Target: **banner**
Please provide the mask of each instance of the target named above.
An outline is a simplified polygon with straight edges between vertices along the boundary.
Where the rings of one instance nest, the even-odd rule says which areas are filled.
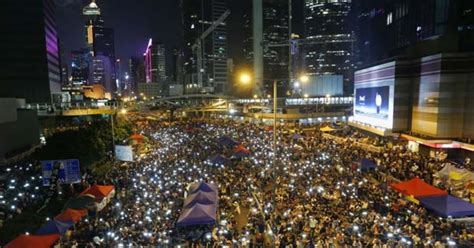
[[[42,178],[43,182],[43,186],[48,186],[56,184],[58,182],[61,184],[66,184],[79,183],[81,180],[80,164],[78,159],[71,159],[69,160],[55,160],[41,161],[43,172]]]
[[[115,145],[115,156],[117,160],[123,161],[127,161],[132,162],[133,160],[133,154],[132,147],[130,146]]]

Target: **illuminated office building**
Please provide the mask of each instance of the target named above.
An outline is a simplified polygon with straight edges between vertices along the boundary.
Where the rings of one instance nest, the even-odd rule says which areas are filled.
[[[304,19],[306,40],[303,48],[305,52],[305,73],[312,75],[323,75],[328,74],[339,75],[343,75],[345,92],[351,92],[352,78],[354,63],[353,59],[354,53],[355,38],[353,30],[351,26],[351,0],[305,0],[305,14]]]

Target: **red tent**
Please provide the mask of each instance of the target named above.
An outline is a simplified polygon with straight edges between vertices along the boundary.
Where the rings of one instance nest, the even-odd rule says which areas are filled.
[[[8,243],[5,247],[6,248],[48,248],[52,246],[60,237],[60,235],[58,234],[44,235],[26,235],[22,234],[15,239]]]
[[[136,134],[136,133],[132,135],[131,134],[130,139],[138,140],[142,140],[144,137],[144,136],[140,134]]]
[[[251,154],[251,152],[242,145],[238,145],[234,150],[234,153],[241,152],[245,153],[246,154]]]
[[[67,209],[58,215],[54,218],[55,220],[64,221],[69,221],[76,222],[80,220],[83,216],[87,215],[87,210],[84,209],[78,210],[67,208],[69,209]]]
[[[80,194],[83,195],[89,194],[95,196],[98,202],[100,202],[103,198],[107,196],[114,190],[114,186],[110,185],[99,185],[95,184],[87,189]]]
[[[394,183],[390,185],[392,188],[401,193],[408,196],[412,196],[416,198],[421,197],[433,196],[437,196],[448,195],[448,193],[447,192],[435,187],[428,184],[418,178],[415,178],[408,181],[398,183]]]

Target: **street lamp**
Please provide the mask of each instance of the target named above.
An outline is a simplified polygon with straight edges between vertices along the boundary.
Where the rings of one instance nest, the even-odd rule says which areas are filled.
[[[305,83],[309,82],[309,77],[307,75],[304,75],[300,76],[299,80],[303,83]]]
[[[277,166],[276,168],[277,150],[277,83],[278,79],[273,79],[273,148],[272,146],[273,154],[273,158],[272,162],[274,182],[273,185],[273,202],[275,210],[276,208],[276,191],[277,193],[276,186],[277,182],[276,181],[276,173],[275,173]],[[251,78],[249,74],[241,74],[239,77],[239,81],[243,84],[249,84],[251,80]],[[305,75],[303,75],[299,80],[303,83],[309,82],[309,78]],[[272,96],[270,94],[266,96],[269,98]]]
[[[239,81],[243,84],[249,84],[251,80],[251,76],[250,75],[246,73],[242,73],[239,77]]]

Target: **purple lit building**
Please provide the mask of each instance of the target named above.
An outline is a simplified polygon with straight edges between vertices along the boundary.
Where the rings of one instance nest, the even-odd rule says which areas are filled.
[[[0,97],[8,97],[25,98],[28,103],[50,103],[52,99],[51,94],[61,92],[60,84],[61,80],[59,48],[54,15],[52,6],[53,1],[47,0],[29,1],[26,5],[24,1],[8,0],[2,0],[0,3],[0,15],[3,19],[0,23],[0,69]],[[21,18],[17,17],[21,14]]]
[[[154,42],[151,38],[148,43],[147,48],[144,54],[145,70],[146,83],[157,83],[163,93],[166,87],[165,83],[166,79],[166,62],[165,49],[164,45],[158,42]]]

